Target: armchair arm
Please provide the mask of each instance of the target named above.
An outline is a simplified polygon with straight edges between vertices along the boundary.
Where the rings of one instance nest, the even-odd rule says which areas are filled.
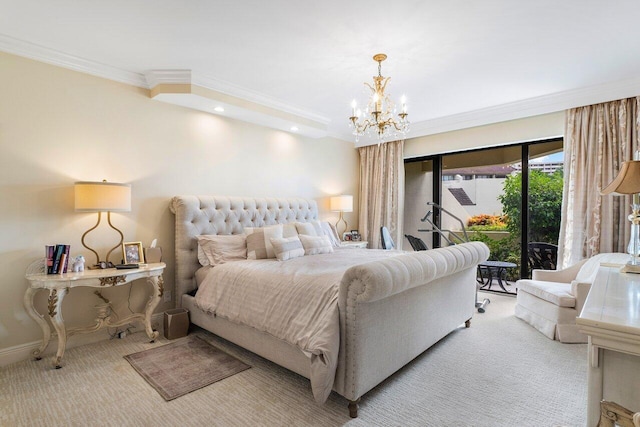
[[[585,259],[571,266],[561,270],[532,270],[532,279],[535,280],[555,282],[564,283],[569,283],[573,281],[576,277],[579,271],[583,265],[587,260]]]
[[[574,281],[571,282],[571,294],[575,296],[576,302],[575,308],[579,315],[583,307],[590,289],[592,283]]]

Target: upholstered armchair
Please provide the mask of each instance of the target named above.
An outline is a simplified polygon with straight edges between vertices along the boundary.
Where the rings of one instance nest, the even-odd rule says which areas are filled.
[[[531,279],[521,279],[516,282],[517,292],[517,301],[515,309],[515,315],[537,329],[549,338],[568,343],[582,343],[587,342],[587,336],[579,332],[575,319],[580,314],[601,262],[623,264],[628,261],[629,255],[620,253],[607,253],[597,255],[589,259],[583,260],[565,269],[559,270],[533,270]]]

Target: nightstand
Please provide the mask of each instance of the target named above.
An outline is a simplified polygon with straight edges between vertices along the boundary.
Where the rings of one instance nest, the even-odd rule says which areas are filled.
[[[354,248],[367,249],[368,245],[368,241],[343,241],[340,243],[340,247],[349,248]]]
[[[32,355],[38,360],[48,344],[52,334],[49,325],[44,316],[36,311],[33,304],[34,295],[40,290],[49,290],[48,307],[48,315],[57,335],[58,345],[57,351],[54,361],[55,368],[60,368],[66,345],[67,337],[77,333],[93,332],[104,327],[115,327],[124,325],[135,320],[139,320],[144,324],[146,333],[152,342],[157,338],[158,332],[153,330],[151,324],[151,317],[164,292],[164,284],[162,274],[165,267],[165,263],[153,263],[139,268],[122,270],[114,268],[59,274],[49,274],[43,273],[27,274],[26,279],[31,283],[24,296],[24,305],[28,314],[36,321],[43,331],[43,341],[39,348],[33,351]],[[101,289],[107,287],[120,286],[138,279],[144,279],[152,286],[152,291],[143,313],[135,313],[122,319],[112,318],[110,305],[106,303],[98,308],[98,314],[94,325],[80,328],[66,328],[62,314],[62,303],[66,294],[76,287],[91,287]]]

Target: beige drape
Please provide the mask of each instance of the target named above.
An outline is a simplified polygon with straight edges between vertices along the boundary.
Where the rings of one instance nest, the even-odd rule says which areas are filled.
[[[358,148],[360,170],[359,225],[361,236],[369,242],[369,248],[381,248],[380,227],[385,225],[389,230],[397,248],[402,244],[402,222],[404,202],[404,170],[403,153],[404,141],[395,141],[381,144],[362,147]]]
[[[630,223],[626,218],[630,212],[631,196],[600,195],[600,191],[615,178],[623,161],[632,160],[634,151],[638,149],[638,134],[640,130],[639,115],[640,97],[626,99],[572,109],[567,111],[565,125],[565,138],[564,183],[561,228],[559,239],[559,266],[565,267],[585,258],[604,252],[625,252],[630,235]]]

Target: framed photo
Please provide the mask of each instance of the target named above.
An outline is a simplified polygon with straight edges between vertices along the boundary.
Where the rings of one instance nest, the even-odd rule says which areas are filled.
[[[122,244],[124,264],[137,264],[144,263],[144,254],[143,247],[141,242],[126,242]]]

